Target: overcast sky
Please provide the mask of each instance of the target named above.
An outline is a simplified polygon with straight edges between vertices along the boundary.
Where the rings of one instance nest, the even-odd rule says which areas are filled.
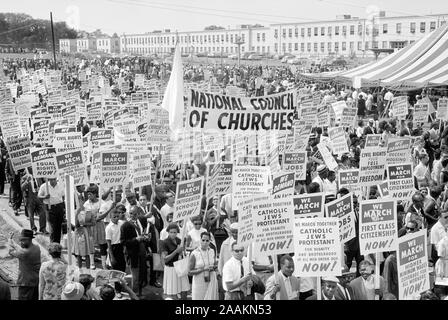
[[[7,12],[26,13],[36,18],[49,18],[49,11],[53,12],[54,21],[65,21],[70,25],[82,30],[91,31],[99,29],[106,33],[141,33],[163,29],[168,29],[182,31],[201,30],[210,25],[217,25],[225,27],[234,27],[239,24],[252,24],[259,23],[266,26],[272,23],[299,22],[305,21],[334,19],[336,15],[347,14],[363,18],[378,10],[385,10],[387,16],[418,15],[448,13],[448,0],[408,0],[404,6],[404,0],[229,0],[80,0],[48,0],[44,1],[28,0],[2,1],[0,3],[0,12]]]

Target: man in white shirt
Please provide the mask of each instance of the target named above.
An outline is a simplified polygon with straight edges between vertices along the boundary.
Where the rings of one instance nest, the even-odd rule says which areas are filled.
[[[438,222],[434,224],[435,225],[431,228],[430,235],[430,241],[432,249],[431,258],[432,256],[433,263],[434,263],[438,260],[437,247],[438,243],[447,235],[448,225],[448,211],[444,211],[446,212],[441,212]]]
[[[248,258],[244,256],[244,247],[234,242],[231,247],[233,256],[225,263],[223,270],[222,284],[225,291],[225,300],[253,300],[251,295],[247,295],[248,290],[252,287],[253,283],[251,279],[252,269],[250,266]]]
[[[110,218],[111,222],[106,226],[105,233],[105,237],[108,247],[108,251],[109,257],[111,264],[113,270],[119,270],[125,272],[126,264],[123,250],[123,246],[120,241],[121,234],[120,229],[124,221],[119,220],[120,214],[118,211],[114,210],[110,214]]]
[[[229,219],[231,219],[234,217],[233,211],[232,208],[232,194],[230,193],[228,194],[224,194],[226,195],[222,196],[220,204],[222,210],[223,209],[225,211]],[[230,221],[233,222],[232,220]]]
[[[60,243],[62,230],[62,224],[64,219],[65,211],[64,199],[65,193],[63,185],[58,182],[55,178],[51,178],[41,185],[38,193],[38,197],[43,200],[43,203],[47,206],[48,214],[48,221],[50,228],[50,242],[55,242]]]
[[[393,100],[394,96],[390,90],[388,90],[384,96],[384,98],[386,105]]]
[[[426,186],[427,184],[428,186],[431,179],[431,176],[430,171],[428,166],[429,158],[428,154],[424,153],[420,154],[419,157],[420,163],[414,168],[414,172],[413,174],[417,179],[420,188],[420,184],[426,182]]]
[[[224,265],[232,256],[232,252],[231,245],[237,241],[238,232],[239,224],[237,223],[232,223],[230,226],[230,234],[229,236],[221,245],[218,264],[218,272],[222,275]]]
[[[164,206],[163,205],[160,211],[163,220],[164,226],[165,229],[168,225],[167,218],[168,214],[174,212],[174,208],[175,198],[174,194],[170,192],[169,191],[166,195],[166,202]]]
[[[328,169],[325,165],[320,165],[317,167],[317,171],[318,175],[311,181],[319,184],[319,191],[322,192],[326,192],[325,180],[327,179],[329,170]]]

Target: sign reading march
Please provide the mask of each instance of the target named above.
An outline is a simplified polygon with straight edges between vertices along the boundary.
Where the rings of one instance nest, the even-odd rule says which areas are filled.
[[[202,195],[203,181],[203,177],[198,178],[186,181],[180,181],[177,183],[175,205],[173,218],[173,222],[186,219],[196,215],[200,215],[200,210]]]
[[[295,172],[295,179],[298,180],[305,180],[306,178],[307,160],[307,154],[305,150],[304,152],[302,152],[284,153],[283,164],[283,170],[287,172]]]
[[[355,192],[361,189],[358,185],[359,179],[359,170],[357,169],[350,169],[346,170],[341,170],[338,172],[339,184],[339,188],[347,188],[350,192]]]
[[[396,200],[377,200],[368,200],[360,202],[360,212],[359,235],[360,251],[362,255],[379,252],[391,251],[395,251],[397,247],[397,235]]]
[[[36,178],[56,178],[57,171],[56,166],[56,162],[55,158],[56,154],[55,148],[35,148],[31,149],[31,153],[33,176]]]
[[[414,191],[414,179],[413,174],[412,163],[405,163],[401,165],[388,165],[387,169],[388,177],[388,190],[392,197],[396,199],[410,199]]]
[[[279,254],[293,252],[293,221],[294,217],[293,206],[291,198],[287,199],[273,199],[270,195],[264,199],[259,199],[253,202],[252,211],[252,217],[254,225],[254,231],[256,247],[255,247],[258,252],[269,255],[272,254]]]
[[[203,92],[191,89],[188,96],[187,121],[187,126],[191,128],[231,130],[240,130],[244,131],[257,130],[290,130],[292,125],[296,103],[296,92],[293,90],[267,96],[249,97],[230,96]]]
[[[417,232],[408,234],[398,239],[398,248],[397,265],[398,273],[399,295],[399,300],[414,300],[414,296],[419,294],[424,291],[430,289],[430,283],[428,265],[427,240],[427,230],[424,229]]]
[[[325,193],[314,193],[312,194],[295,195],[293,198],[294,212],[295,218],[319,218],[323,217],[324,211]]]
[[[75,186],[84,185],[88,184],[89,182],[85,165],[84,166],[82,151],[74,151],[66,153],[60,155],[56,155],[56,164],[58,172],[59,177],[59,181],[64,181],[65,175],[69,175],[73,177]]]
[[[353,195],[354,194],[350,193],[340,198],[329,203],[325,204],[326,211],[328,217],[337,217],[339,220],[339,226],[340,240],[341,244],[342,244],[352,239],[356,236],[355,223],[355,219],[353,209]]]
[[[332,275],[337,276],[341,275],[341,253],[338,218],[305,218],[303,219],[296,219],[294,225],[294,253],[295,267],[299,276],[303,277],[328,276]]]
[[[100,183],[102,187],[107,188],[127,184],[129,181],[129,174],[130,176],[128,159],[129,155],[127,151],[103,151],[101,154],[101,176]]]

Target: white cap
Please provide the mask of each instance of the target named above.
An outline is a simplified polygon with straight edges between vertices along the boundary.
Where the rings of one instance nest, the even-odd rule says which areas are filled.
[[[325,282],[332,282],[339,283],[339,279],[337,277],[333,276],[325,276],[327,277],[322,277],[322,281]]]

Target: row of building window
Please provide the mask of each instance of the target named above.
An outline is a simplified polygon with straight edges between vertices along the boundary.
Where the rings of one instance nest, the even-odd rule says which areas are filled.
[[[328,27],[300,28],[300,33],[301,37],[305,37],[305,29],[307,32],[307,36],[310,37],[313,35],[316,36],[324,36],[326,35],[325,31],[327,30],[327,35],[332,36],[333,26]],[[348,29],[347,26],[334,26],[334,35],[347,35],[347,31],[351,35],[355,35],[355,25],[350,25]],[[299,36],[299,28],[291,29],[293,28],[282,29],[282,34],[283,38],[287,37],[292,38],[293,36],[293,30],[295,38]],[[420,22],[420,32],[425,34],[426,30],[426,22]],[[411,21],[410,26],[410,32],[415,34],[416,28],[416,23]],[[396,23],[396,33],[399,34],[402,32],[402,23]],[[362,35],[364,26],[363,24],[358,24],[357,29],[358,35]],[[382,33],[387,35],[388,31],[388,24],[382,24]],[[432,21],[429,25],[429,31],[432,31],[436,29],[436,22]],[[370,29],[369,25],[365,25],[365,31],[366,35],[370,35]],[[372,31],[374,35],[378,35],[378,27],[375,26]],[[274,29],[274,37],[278,39],[278,29]],[[444,25],[444,22],[440,23]]]
[[[245,34],[241,34],[241,38],[236,34],[223,34],[219,35],[207,35],[179,36],[178,39],[181,44],[198,42],[203,43],[209,42],[214,43],[225,42],[229,42],[233,43],[239,40],[245,43]],[[123,45],[125,40],[127,44],[157,44],[161,43],[166,44],[170,44],[170,38],[173,45],[176,40],[175,36],[161,36],[157,37],[138,37],[122,38]],[[262,42],[266,40],[265,33],[261,34]],[[257,33],[257,41],[260,41],[260,33]]]

